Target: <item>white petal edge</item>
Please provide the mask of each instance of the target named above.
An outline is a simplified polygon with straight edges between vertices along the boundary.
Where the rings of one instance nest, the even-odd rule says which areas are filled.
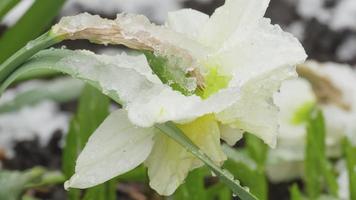
[[[201,43],[217,49],[221,48],[226,42],[233,34],[238,35],[243,31],[247,29],[256,25],[259,19],[261,19],[264,15],[269,3],[269,0],[226,0],[225,4],[221,7],[217,8],[206,24],[202,28],[201,35],[199,36]]]
[[[76,163],[75,174],[65,184],[65,188],[81,188],[79,189],[88,188],[103,183],[117,176],[133,169],[142,163],[149,155],[153,146],[153,137],[155,132],[153,128],[140,128],[134,125],[128,120],[126,111],[122,110],[117,110],[109,115],[89,139],[85,147],[79,156]]]
[[[236,142],[243,138],[243,130],[237,128],[233,128],[227,125],[225,125],[221,124],[220,127],[221,139],[223,139],[228,145],[232,146],[236,144]]]
[[[273,25],[270,23],[270,19],[264,18],[259,20],[258,25],[252,29],[245,30],[243,34],[235,35],[233,39],[228,42],[229,46],[219,51],[212,59],[217,59],[221,62],[222,70],[225,73],[234,75],[231,84],[242,84],[262,74],[268,73],[273,70],[284,67],[293,66],[303,63],[307,56],[303,47],[297,39],[292,35],[284,31],[277,25]]]
[[[167,26],[173,30],[179,33],[182,33],[192,38],[197,38],[201,31],[201,27],[209,20],[209,16],[199,11],[191,9],[182,9],[177,11],[171,12],[168,13],[168,17],[166,23]]]
[[[219,121],[234,128],[238,128],[256,135],[263,140],[267,144],[272,147],[276,147],[277,137],[279,130],[278,114],[279,110],[273,101],[273,94],[280,88],[281,82],[295,76],[295,71],[294,67],[283,67],[259,76],[251,80],[242,86],[240,100],[233,105],[222,112],[216,115]]]

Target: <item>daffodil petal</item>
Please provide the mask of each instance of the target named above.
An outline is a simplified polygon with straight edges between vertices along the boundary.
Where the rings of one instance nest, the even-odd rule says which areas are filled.
[[[66,52],[64,56],[59,56],[54,63],[54,69],[60,68],[64,72],[68,71],[75,77],[86,81],[96,83],[104,93],[109,95],[123,105],[128,112],[130,121],[140,127],[149,127],[157,123],[163,123],[167,121],[184,122],[190,121],[206,114],[219,112],[230,106],[240,98],[239,87],[224,89],[204,100],[195,95],[190,96],[186,96],[161,82],[148,65],[146,58],[142,54],[136,55],[119,54],[115,56],[97,55],[88,51],[52,50],[47,50],[48,55],[59,54]]]
[[[105,44],[122,44],[133,49],[154,51],[156,53],[163,56],[172,57],[177,57],[184,61],[188,66],[181,65],[183,67],[187,67],[194,62],[194,59],[204,56],[206,52],[206,48],[198,42],[189,38],[185,35],[174,31],[164,26],[159,26],[152,23],[143,15],[127,14],[125,13],[119,14],[115,20],[106,19],[96,15],[91,15],[87,13],[83,13],[75,16],[63,17],[59,23],[52,27],[53,34],[60,35],[66,39],[70,39],[74,40],[79,39],[87,39],[94,43]]]
[[[128,120],[126,111],[122,110],[117,110],[108,116],[105,120],[93,134],[89,139],[85,147],[79,156],[76,164],[75,173],[65,184],[65,188],[88,188],[100,184],[117,176],[133,169],[143,162],[147,158],[150,153],[154,143],[153,138],[155,132],[154,128],[140,128],[134,125]]]
[[[150,180],[150,186],[162,195],[171,195],[185,179],[189,171],[197,167],[202,166],[202,163],[190,153],[185,150],[184,148],[164,134],[158,134],[155,138],[155,145],[150,155],[145,163],[148,168],[148,173]],[[207,115],[196,120],[190,123],[178,126],[196,145],[214,161],[221,166],[226,157],[221,148],[220,143],[220,139],[219,126],[212,115]]]
[[[233,128],[227,125],[225,125],[221,124],[220,127],[221,138],[229,145],[232,146],[236,144],[236,142],[243,138],[243,130],[237,128]]]
[[[216,57],[212,56],[212,58],[218,59],[221,63],[221,71],[234,76],[233,77],[230,84],[243,84],[253,78],[277,69],[284,67],[292,67],[305,61],[306,57],[304,49],[300,43],[295,37],[288,33],[283,31],[278,25],[271,25],[269,19],[265,18],[259,20],[258,25],[254,28],[245,30],[244,34],[236,35],[228,42],[229,46],[217,53]],[[290,75],[286,73],[285,75],[289,77]]]
[[[173,30],[179,33],[182,33],[192,38],[197,38],[201,31],[201,27],[209,20],[209,16],[203,13],[196,10],[190,9],[182,9],[180,10],[168,13],[168,16],[166,24],[166,25]]]
[[[239,101],[229,108],[217,115],[217,117],[223,124],[227,124],[235,128],[239,128],[243,130],[254,134],[264,140],[264,142],[275,148],[278,131],[278,108],[273,101],[273,95],[280,87],[281,82],[287,78],[290,78],[294,71],[293,67],[283,67],[285,68],[280,68],[260,76],[244,84],[241,90],[241,96]]]
[[[179,123],[183,123],[191,121],[198,117],[212,113],[219,113],[235,103],[240,97],[240,92],[239,88],[231,88],[223,89],[206,99],[202,99],[195,95],[189,96],[185,96],[178,92],[166,86],[166,88],[157,90],[154,92],[145,92],[131,104],[128,105],[129,117],[131,121],[140,126],[147,127],[151,126],[155,123],[162,123],[168,121],[174,121]]]
[[[234,34],[238,35],[242,31],[256,25],[259,19],[263,17],[268,6],[269,0],[226,0],[224,5],[216,9],[208,22],[202,28],[200,39],[201,43],[205,44],[216,49],[220,48],[224,45],[226,40]]]

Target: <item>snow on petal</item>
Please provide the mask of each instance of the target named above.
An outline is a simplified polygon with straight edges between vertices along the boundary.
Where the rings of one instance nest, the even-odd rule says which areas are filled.
[[[183,147],[164,134],[158,134],[155,139],[155,145],[150,155],[145,163],[148,168],[148,173],[150,180],[150,186],[162,195],[171,195],[185,179],[189,171],[197,167],[202,166],[202,163],[190,153],[186,151],[184,147]],[[226,157],[221,148],[219,126],[213,115],[207,115],[187,124],[177,126],[193,141],[193,142],[217,164],[221,165],[226,158]]]
[[[283,67],[285,68],[280,68],[255,78],[244,84],[241,89],[241,95],[240,100],[233,105],[222,112],[217,114],[217,119],[224,124],[227,124],[234,128],[238,128],[256,135],[262,139],[266,143],[272,147],[276,147],[276,141],[278,132],[278,108],[274,104],[272,96],[280,87],[281,82],[288,78],[290,78],[294,71],[293,67]]]
[[[232,34],[238,34],[248,28],[256,25],[258,20],[262,18],[269,4],[269,0],[226,0],[224,5],[216,9],[208,22],[202,28],[200,39],[202,43],[207,45],[216,49],[220,48],[225,42]]]
[[[163,123],[167,121],[174,121],[179,123],[183,123],[191,121],[198,117],[212,113],[219,113],[232,105],[240,99],[240,92],[239,88],[231,88],[223,89],[206,99],[202,99],[195,95],[189,96],[185,96],[178,92],[171,89],[168,86],[167,88],[151,93],[146,92],[138,98],[131,104],[129,104],[127,108],[129,113],[129,117],[131,121],[141,126],[145,126],[146,127],[151,126],[155,123]]]
[[[133,124],[143,127],[149,127],[157,123],[163,123],[167,121],[186,122],[207,114],[220,112],[239,100],[240,95],[239,88],[235,87],[224,89],[204,100],[195,95],[190,96],[186,96],[168,86],[163,84],[151,70],[144,55],[136,55],[132,56],[124,53],[114,56],[100,55],[96,55],[88,51],[71,51],[71,55],[62,57],[55,65],[59,67],[65,71],[74,71],[75,77],[92,82],[98,83],[104,93],[117,97],[116,100],[121,103],[128,112],[129,118]],[[61,52],[65,50],[49,50]]]
[[[304,62],[306,58],[305,52],[299,41],[289,33],[285,32],[277,25],[271,25],[269,19],[264,18],[260,20],[257,27],[245,31],[245,34],[235,35],[233,39],[229,42],[229,46],[223,49],[210,59],[215,59],[220,61],[222,70],[225,73],[233,75],[232,84],[241,84],[261,74],[267,73],[278,68],[290,66],[291,67]],[[287,74],[285,75],[289,77],[291,75]]]
[[[168,17],[166,23],[167,26],[173,30],[179,33],[182,33],[192,38],[197,38],[201,31],[201,27],[209,20],[209,16],[201,12],[191,9],[182,9],[180,10],[168,13]]]
[[[196,41],[189,38],[183,34],[174,31],[164,26],[158,26],[152,23],[143,15],[125,14],[119,14],[115,20],[104,19],[97,15],[91,15],[87,13],[83,13],[72,17],[63,17],[59,23],[52,27],[52,33],[58,35],[62,36],[66,39],[87,39],[93,42],[101,44],[121,44],[133,49],[154,51],[157,54],[169,57],[178,57],[184,60],[186,67],[191,67],[193,65],[196,58],[203,57],[207,51],[205,47],[200,44]]]
[[[133,169],[143,162],[147,158],[150,153],[154,143],[153,138],[155,132],[154,128],[140,128],[134,125],[128,120],[126,111],[122,110],[117,110],[108,116],[102,124],[98,128],[89,139],[85,147],[79,156],[76,164],[75,173],[70,180],[65,183],[65,188],[88,188],[100,184],[117,176]]]

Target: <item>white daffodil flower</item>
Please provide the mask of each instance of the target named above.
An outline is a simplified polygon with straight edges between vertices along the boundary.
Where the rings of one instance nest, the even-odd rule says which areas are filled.
[[[116,56],[96,55],[87,51],[75,51],[72,56],[68,56],[56,62],[61,69],[75,71],[75,76],[98,84],[104,92],[112,96],[123,105],[123,109],[113,112],[92,135],[79,157],[73,177],[64,184],[66,188],[88,188],[104,182],[136,167],[144,162],[147,167],[150,180],[150,186],[162,195],[171,195],[185,179],[189,171],[203,164],[177,143],[153,127],[154,123],[162,123],[172,121],[205,153],[217,164],[222,164],[226,157],[221,149],[220,138],[233,145],[240,138],[244,130],[255,134],[271,146],[275,147],[278,130],[277,108],[273,102],[272,96],[279,88],[282,81],[296,76],[295,65],[304,61],[306,57],[303,47],[293,36],[282,31],[279,26],[270,24],[270,20],[263,17],[270,0],[227,0],[225,4],[216,10],[212,16],[190,9],[185,9],[170,13],[165,26],[158,26],[151,23],[142,15],[119,14],[116,20],[110,20],[87,14],[64,18],[51,29],[53,33],[69,39],[88,39],[99,44],[122,44],[133,49],[144,51],[145,55],[128,55],[124,53]]]
[[[337,157],[341,155],[341,146],[342,140],[345,136],[349,137],[349,141],[356,142],[356,124],[354,123],[356,119],[356,73],[350,66],[333,63],[326,63],[322,64],[314,61],[307,61],[306,63],[298,67],[298,72],[303,78],[299,78],[295,80],[289,80],[282,83],[280,93],[274,97],[276,103],[280,109],[279,117],[280,123],[280,131],[277,148],[273,149],[269,152],[269,160],[267,170],[269,177],[272,181],[278,182],[292,179],[303,175],[303,165],[305,144],[306,130],[305,124],[303,121],[310,108],[317,104],[323,112],[325,120],[326,130],[326,152],[329,157]]]

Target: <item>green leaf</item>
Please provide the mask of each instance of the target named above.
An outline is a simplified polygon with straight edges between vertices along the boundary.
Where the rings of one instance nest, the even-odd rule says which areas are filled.
[[[42,168],[37,167],[29,170],[23,171],[25,172],[14,171],[0,170],[0,199],[9,200],[18,200],[26,189],[30,188],[43,186],[56,184],[65,182],[63,175],[57,172],[49,172]]]
[[[338,187],[336,179],[331,165],[327,158],[325,150],[325,125],[323,116],[321,111],[315,108],[310,113],[309,118],[307,122],[307,132],[305,156],[305,176],[306,188],[308,196],[312,199],[317,199],[321,194],[323,190],[325,183],[330,193],[334,196],[337,196]]]
[[[81,151],[84,147],[90,136],[106,117],[109,113],[109,99],[96,89],[88,85],[84,89],[79,101],[79,107],[77,112],[70,124],[69,133],[67,134],[66,143],[63,154],[63,164],[62,168],[65,175],[68,180],[74,173],[76,159]],[[113,183],[112,182],[108,183],[105,183],[91,189],[88,189],[85,198],[88,199],[96,199],[98,200],[105,199],[103,200],[110,199],[114,192],[116,191],[111,189]],[[72,189],[68,193],[68,198],[71,200],[75,200],[79,199],[80,194],[79,190]]]
[[[266,159],[267,159],[268,147],[262,140],[254,135],[254,134],[247,133],[245,134],[246,144],[246,149],[249,155],[257,164],[258,168],[262,171],[264,171]]]
[[[5,61],[4,62],[0,61],[1,65],[0,66],[0,83],[3,84],[5,79],[13,72],[20,67],[21,63],[22,64],[28,59],[39,51],[59,42],[63,39],[58,36],[53,35],[51,32],[48,32],[30,42],[25,46],[15,53],[9,58]],[[35,73],[37,73],[40,71],[47,70],[48,72],[48,69],[44,69],[40,70],[36,70]],[[20,77],[17,77],[17,79],[21,79],[21,75]],[[30,73],[26,73],[26,74],[33,73],[35,72],[28,72]],[[23,76],[25,75],[24,73]]]
[[[116,188],[117,184],[115,180],[112,180],[105,183],[95,187],[88,189],[84,197],[83,196],[83,200],[116,200]]]
[[[229,188],[224,184],[219,182],[220,183],[218,183],[214,185],[209,188],[208,187],[207,194],[207,200],[231,200],[232,194]]]
[[[349,178],[349,186],[350,196],[350,200],[356,200],[356,158],[356,147],[352,146],[352,145],[348,139],[345,139],[343,144],[344,148],[345,158],[346,156],[347,167]]]
[[[4,62],[4,61],[19,49],[25,45],[29,41],[33,39],[42,34],[45,29],[50,25],[59,12],[65,1],[66,0],[47,1],[49,0],[36,0],[33,4],[29,9],[14,26],[7,30],[0,39],[0,52],[1,50],[0,59],[0,63]]]
[[[208,172],[206,168],[202,167],[191,171],[185,181],[185,183],[180,186],[174,194],[173,197],[174,200],[198,200],[207,199],[207,193],[205,187],[205,179],[204,179],[208,174]]]
[[[21,1],[19,0],[1,0],[0,3],[0,22],[6,14],[15,6]]]
[[[297,185],[295,184],[290,188],[291,200],[303,200],[302,194],[301,193]]]
[[[260,168],[258,164],[249,154],[246,150],[238,150],[234,149],[229,146],[224,144],[223,149],[228,158],[224,165],[224,167],[230,171],[236,178],[240,180],[242,184],[246,185],[250,190],[250,192],[261,200],[267,200],[268,196],[268,186],[267,179],[264,172],[264,167]]]
[[[81,75],[76,72],[74,68],[56,65],[60,60],[66,57],[70,56],[74,54],[80,56],[86,55],[85,54],[77,51],[65,50],[60,50],[50,49],[48,50],[44,50],[39,53],[35,56],[34,56],[21,66],[9,76],[6,80],[2,82],[0,89],[0,94],[2,94],[7,87],[13,83],[19,78],[26,74],[31,73],[35,73],[39,71],[48,70],[60,72],[71,75],[73,77],[84,81],[101,91],[102,89],[99,84],[100,83],[81,77]],[[121,103],[120,100],[116,94],[109,92],[107,95],[117,102]],[[4,72],[0,70],[0,76]],[[16,67],[17,65],[11,65]],[[6,67],[10,65],[4,65]]]
[[[169,85],[175,90],[179,91],[184,94],[187,95],[191,95],[193,94],[195,90],[192,91],[187,88],[190,88],[194,83],[194,79],[190,78],[189,79],[189,74],[186,74],[178,65],[179,61],[175,62],[170,62],[168,59],[161,56],[157,56],[153,53],[149,51],[145,51],[142,53],[144,53],[150,66],[152,70],[160,79],[164,84],[168,84]]]
[[[39,85],[34,86],[29,89],[16,93],[16,96],[12,99],[7,101],[3,101],[0,105],[0,113],[15,111],[29,105],[33,105],[44,100],[52,100],[58,102],[65,102],[76,99],[80,94],[83,87],[83,83],[77,80],[72,79],[68,78],[59,78],[59,79],[43,82]]]
[[[218,166],[203,152],[178,128],[171,122],[168,122],[164,124],[158,124],[154,126],[177,142],[179,144],[183,146],[186,150],[190,152],[208,166],[210,170],[218,176],[222,182],[226,184],[237,196],[243,200],[254,200],[258,199],[253,195],[249,193],[247,189],[241,186],[239,181],[234,179],[232,174],[226,170],[222,169]]]

